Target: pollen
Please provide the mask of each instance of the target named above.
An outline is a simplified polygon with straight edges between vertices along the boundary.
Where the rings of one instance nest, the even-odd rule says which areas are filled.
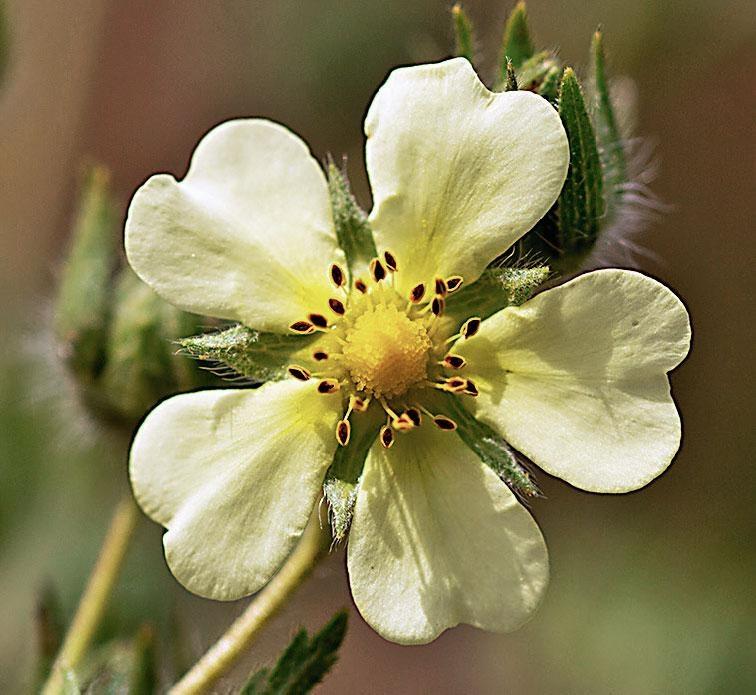
[[[343,350],[344,364],[357,388],[380,398],[392,398],[402,395],[413,386],[426,380],[430,348],[432,344],[425,327],[421,322],[415,321],[394,306],[380,304],[360,315],[347,334]]]

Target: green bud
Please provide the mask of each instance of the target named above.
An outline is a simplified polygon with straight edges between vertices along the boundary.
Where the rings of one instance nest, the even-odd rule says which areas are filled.
[[[54,318],[54,330],[64,361],[79,379],[89,385],[96,380],[104,367],[107,333],[110,310],[109,298],[111,278],[117,259],[118,215],[109,190],[109,174],[103,167],[95,167],[88,170],[84,178],[78,207],[72,229],[71,247],[62,271]]]
[[[455,3],[451,10],[453,22],[455,38],[455,55],[466,58],[468,61],[473,62],[475,42],[473,25],[468,15],[462,7],[460,3]]]
[[[515,69],[519,68],[523,63],[534,54],[534,48],[529,29],[525,1],[517,3],[508,18],[505,28],[500,56],[500,80],[502,84],[506,84],[506,73],[507,59],[511,60]]]
[[[202,334],[176,340],[183,353],[200,360],[211,362],[229,369],[223,376],[240,375],[258,383],[283,378],[287,373],[287,366],[296,360],[296,353],[307,348],[317,336],[282,335],[257,331],[241,325],[237,325],[230,328],[213,333]]]
[[[518,91],[518,83],[514,67],[511,60],[507,58],[506,71],[505,81],[502,87],[502,91]]]
[[[456,293],[447,297],[446,315],[455,318],[464,318],[475,315],[483,319],[508,306],[520,305],[529,299],[538,287],[548,279],[551,270],[546,266],[529,268],[488,267],[477,280],[471,284],[463,287]]]
[[[546,98],[553,103],[557,101],[559,84],[562,73],[562,66],[556,55],[549,51],[541,51],[523,62],[517,72],[518,88],[535,92]]]
[[[346,172],[335,165],[333,161],[329,159],[327,167],[329,189],[332,211],[338,242],[345,254],[350,276],[354,273],[361,272],[377,254],[372,232],[365,213],[360,207],[351,192]]]
[[[598,237],[600,221],[604,213],[603,174],[595,135],[586,107],[581,87],[573,70],[569,67],[564,70],[559,93],[559,113],[566,131],[570,148],[570,163],[567,177],[558,202],[558,245],[562,254],[560,261],[561,269],[568,271],[576,268],[593,247]]]

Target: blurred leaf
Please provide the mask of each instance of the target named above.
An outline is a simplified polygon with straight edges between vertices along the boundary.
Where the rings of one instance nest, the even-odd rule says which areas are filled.
[[[550,269],[546,266],[529,268],[488,267],[474,283],[463,287],[456,293],[447,297],[446,315],[462,320],[474,315],[483,319],[508,306],[523,304],[550,275]]]
[[[467,446],[516,493],[525,498],[540,497],[540,491],[527,469],[520,464],[514,452],[507,442],[490,427],[476,419],[463,404],[460,396],[444,394],[447,404],[444,412],[457,423],[457,433]]]
[[[81,380],[90,382],[97,378],[104,365],[107,328],[110,310],[109,297],[111,278],[117,259],[116,253],[118,221],[116,209],[109,190],[109,173],[103,167],[93,167],[87,171],[82,185],[78,208],[73,225],[70,251],[63,267],[55,310],[54,324],[56,337],[62,347],[64,359]]]
[[[622,139],[615,115],[606,74],[603,38],[600,31],[595,31],[591,45],[591,59],[592,87],[594,107],[593,113],[596,132],[600,146],[599,151],[603,167],[607,194],[607,213],[610,214],[616,206],[621,195],[621,187],[627,180],[627,167]]]
[[[553,103],[557,101],[559,83],[562,73],[562,67],[558,57],[551,51],[541,51],[524,61],[517,71],[518,85],[520,89],[533,91],[543,96]]]
[[[3,83],[10,63],[10,29],[4,2],[0,0],[0,87]]]
[[[290,359],[296,351],[305,349],[317,336],[282,335],[257,331],[241,325],[237,325],[218,332],[202,334],[177,340],[184,354],[202,360],[215,362],[225,365],[235,373],[257,382],[261,382],[279,379],[286,375],[287,366],[291,363]]]
[[[241,695],[302,695],[307,693],[319,683],[337,660],[338,652],[346,631],[348,615],[346,611],[340,611],[316,634],[311,639],[304,628],[299,631],[272,669],[263,669],[253,674],[241,691]]]
[[[377,253],[371,229],[366,215],[357,202],[351,192],[346,172],[335,165],[333,161],[329,159],[327,167],[329,189],[334,222],[338,241],[345,254],[350,277],[364,270]]]
[[[506,23],[500,57],[500,78],[502,83],[506,83],[506,74],[507,58],[509,58],[516,69],[522,65],[524,61],[532,56],[534,52],[534,47],[529,30],[525,2],[520,1],[514,8],[510,14]]]
[[[333,461],[326,475],[323,490],[330,508],[331,529],[334,542],[341,542],[346,536],[350,527],[359,486],[359,481],[369,449],[375,440],[383,420],[382,412],[372,408],[364,413],[355,413],[352,417],[352,431],[349,445],[345,447],[340,446],[336,449]]]
[[[473,61],[475,41],[474,40],[474,31],[472,23],[468,15],[463,8],[460,3],[456,3],[451,8],[455,38],[455,55],[465,58],[472,63]]]
[[[570,259],[580,258],[591,250],[599,234],[599,223],[604,211],[602,180],[602,170],[594,131],[588,115],[580,85],[572,69],[566,67],[561,83],[559,97],[559,112],[568,137],[570,150],[570,163],[567,177],[558,202],[559,243],[563,255]]]

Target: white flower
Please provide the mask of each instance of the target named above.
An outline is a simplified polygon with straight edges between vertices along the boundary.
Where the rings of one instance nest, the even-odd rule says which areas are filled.
[[[485,268],[545,214],[559,194],[568,167],[568,143],[557,112],[542,98],[527,92],[489,93],[464,59],[397,69],[379,91],[365,121],[367,166],[375,200],[370,219],[380,257],[347,287],[343,255],[337,244],[324,174],[301,140],[283,127],[264,120],[238,120],[219,125],[199,143],[185,179],[156,174],[139,189],[131,205],[126,228],[127,255],[137,274],[166,299],[189,311],[237,321],[263,331],[318,333],[291,369],[292,377],[254,389],[215,390],[175,396],[150,412],[133,441],[130,470],[135,495],[146,513],[166,527],[165,554],[173,574],[192,592],[218,599],[234,599],[255,592],[271,578],[302,533],[339,443],[348,447],[352,420],[385,411],[386,420],[364,463],[348,545],[348,567],[353,597],[364,618],[384,637],[402,643],[426,643],[451,626],[465,622],[494,632],[515,629],[534,611],[548,582],[547,550],[537,525],[506,485],[458,437],[440,399],[453,392],[467,408],[545,470],[589,491],[622,492],[642,486],[666,469],[679,445],[680,425],[666,375],[688,353],[689,331],[686,309],[666,287],[633,271],[607,270],[590,273],[485,319],[452,326],[442,308],[449,292],[474,282]]]

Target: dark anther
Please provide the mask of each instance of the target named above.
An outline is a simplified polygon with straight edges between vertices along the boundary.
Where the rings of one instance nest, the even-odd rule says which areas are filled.
[[[463,338],[467,339],[475,335],[478,331],[480,327],[481,323],[481,319],[477,317],[474,317],[467,320],[463,325],[460,332]]]
[[[435,291],[436,295],[444,296],[447,294],[448,290],[447,284],[443,278],[437,277],[435,280]]]
[[[394,441],[394,434],[392,429],[387,425],[383,425],[380,431],[380,441],[384,448],[388,449],[393,445]]]
[[[422,421],[422,417],[420,412],[417,408],[411,407],[404,412],[412,422],[415,427],[420,427]]]
[[[445,307],[445,300],[442,296],[438,295],[434,297],[432,302],[431,309],[432,313],[436,316],[440,316],[443,314]]]
[[[412,303],[419,303],[422,299],[425,293],[425,286],[422,282],[413,288],[410,293],[409,298]]]
[[[452,293],[458,290],[461,286],[463,282],[463,278],[460,276],[452,276],[446,279],[446,284],[448,293]]]
[[[469,395],[474,397],[479,395],[479,391],[477,387],[474,382],[468,379],[467,381],[467,385],[464,391],[465,395]]]
[[[343,315],[345,312],[345,307],[343,303],[339,299],[333,298],[329,298],[329,306],[333,312],[339,315]]]
[[[444,360],[445,365],[453,369],[461,369],[466,365],[466,361],[463,357],[456,355],[451,354],[447,354]]]
[[[301,381],[308,381],[311,377],[310,372],[306,369],[298,365],[290,365],[288,368],[288,372],[295,378]]]
[[[311,322],[305,321],[298,321],[290,325],[290,330],[296,333],[301,334],[307,334],[312,333],[315,329]]]
[[[370,263],[370,271],[373,278],[375,282],[379,282],[386,278],[386,269],[383,265],[379,259],[375,258]]]
[[[313,358],[317,361],[323,361],[328,359],[328,355],[326,352],[322,351],[317,351],[313,353]]]
[[[311,323],[320,328],[326,328],[328,325],[328,321],[324,315],[318,314],[313,313],[308,315],[308,319],[309,319]]]
[[[457,429],[457,425],[455,421],[443,415],[436,415],[433,419],[434,424],[440,429],[446,431],[453,431]]]
[[[351,428],[350,424],[348,420],[342,420],[338,422],[336,429],[336,436],[337,440],[340,445],[345,447],[349,442],[351,432]]]
[[[390,271],[395,272],[397,271],[397,263],[395,257],[388,251],[384,251],[384,260],[386,265]]]
[[[344,272],[340,266],[336,264],[332,264],[330,268],[330,276],[332,281],[336,287],[341,287],[345,285],[346,279]]]
[[[323,379],[318,383],[317,388],[318,393],[323,394],[329,394],[334,393],[340,389],[340,383],[335,379],[330,378],[328,379]]]
[[[357,279],[354,284],[355,289],[364,294],[367,292],[367,286],[364,281],[360,280],[362,279]]]
[[[460,377],[453,377],[446,380],[445,383],[446,387],[453,392],[457,392],[462,391],[466,388],[467,384],[467,379]]]

